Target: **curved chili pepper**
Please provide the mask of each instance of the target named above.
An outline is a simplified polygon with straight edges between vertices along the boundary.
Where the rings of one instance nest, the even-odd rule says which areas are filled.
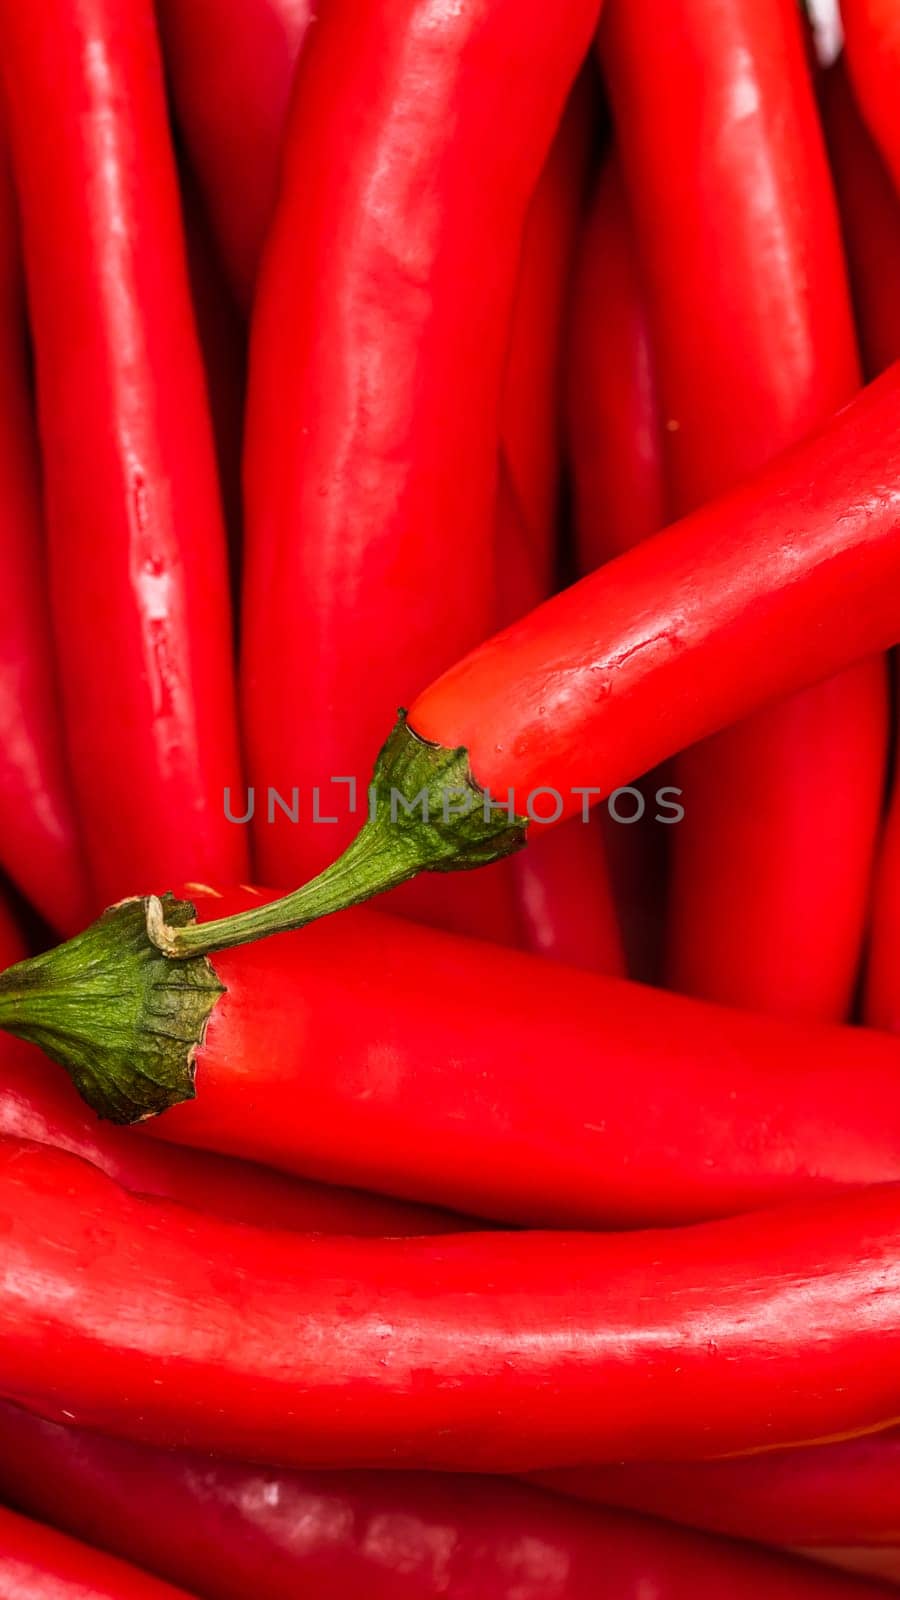
[[[811,1552],[821,1549],[868,1550],[900,1544],[900,1432],[888,1432],[861,1438],[712,1462],[618,1464],[546,1475],[547,1486],[576,1497],[655,1515],[703,1530]],[[900,1550],[894,1549],[894,1561],[900,1560]]]
[[[900,1108],[897,1043],[884,1035],[847,1028],[794,1026],[557,966],[358,912],[281,939],[216,955],[215,976],[224,987],[195,1055],[197,1098],[147,1125],[153,1134],[258,1160],[290,1171],[509,1221],[570,1226],[630,1226],[696,1220],[781,1202],[819,1188],[900,1178],[893,1106]],[[251,902],[244,892],[219,902],[226,914]],[[194,897],[202,919],[218,908]]]
[[[649,1593],[657,1600],[757,1600],[760,1593],[789,1600],[888,1600],[887,1592],[834,1576],[810,1565],[610,1510],[587,1509],[502,1479],[394,1472],[299,1473],[153,1449],[49,1424],[11,1406],[0,1406],[0,1488],[16,1505],[214,1600],[295,1600],[298,1593],[326,1591],[348,1600],[560,1600],[595,1600],[600,1572],[606,1594],[617,1599]]]
[[[896,1328],[900,1307],[900,1185],[875,1186],[831,1200],[681,1229],[628,1235],[485,1233],[402,1240],[330,1238],[252,1228],[125,1192],[87,1163],[54,1149],[11,1141],[0,1152],[0,1207],[5,1269],[0,1286],[2,1393],[38,1412],[136,1439],[297,1465],[384,1466],[518,1472],[601,1459],[688,1459],[810,1441],[823,1432],[846,1436],[887,1426],[896,1414]]]
[[[0,1506],[0,1593],[12,1600],[89,1600],[190,1600],[190,1596],[120,1560],[81,1543],[44,1525],[33,1522]]]
[[[900,129],[896,93],[897,75],[900,68],[900,16],[892,0],[841,0],[840,10],[845,40],[846,58],[859,107],[866,123],[893,177],[895,191],[900,189]]]
[[[163,1138],[233,1153],[305,1175],[513,1221],[587,1227],[685,1221],[748,1210],[844,1186],[900,1178],[900,1154],[894,1132],[900,1113],[900,1044],[891,1036],[856,1029],[783,1023],[537,960],[526,955],[359,911],[300,934],[176,966],[147,949],[143,903],[118,908],[77,940],[0,975],[0,1026],[26,1035],[60,1060],[101,1114],[126,1122],[189,1098],[148,1128]],[[249,906],[254,896],[242,890],[219,900],[195,897],[202,916]],[[131,963],[120,962],[125,918],[134,940]]]
[[[380,1236],[454,1231],[474,1225],[456,1216],[349,1189],[288,1178],[251,1163],[154,1142],[98,1122],[56,1070],[31,1047],[9,1038],[0,1039],[0,1135],[54,1146],[82,1157],[132,1192],[158,1195],[235,1220],[305,1231]]]
[[[895,366],[810,440],[795,447],[745,485],[629,551],[480,646],[418,696],[408,717],[403,713],[375,763],[369,819],[343,855],[309,884],[275,902],[197,927],[169,919],[158,897],[149,899],[147,931],[152,945],[172,960],[184,960],[300,926],[407,881],[421,871],[473,868],[501,858],[527,843],[528,808],[561,821],[698,738],[890,645],[900,634],[895,596],[900,564],[900,526],[896,512],[900,478],[899,369]]]
[[[657,531],[666,522],[659,411],[646,309],[618,155],[614,152],[607,156],[593,195],[578,254],[572,289],[567,352],[566,423],[573,487],[579,570],[589,572]]]
[[[793,0],[680,0],[642,8],[611,0],[600,36],[646,287],[665,432],[670,511],[681,514],[722,492],[833,413],[859,386],[857,353],[839,224],[798,12]],[[885,775],[887,716],[884,664],[875,661],[838,684],[773,709],[680,758],[675,779],[684,792],[685,817],[673,832],[667,970],[671,985],[687,993],[775,1013],[838,1021],[847,1013],[856,977]]]
[[[857,325],[868,377],[875,377],[900,356],[900,299],[895,291],[900,265],[900,204],[886,166],[861,117],[846,70],[843,57],[820,76],[820,96],[824,126],[843,225],[844,239],[852,286]]]
[[[245,834],[224,817],[223,789],[238,778],[224,541],[203,375],[190,306],[177,191],[150,0],[49,0],[37,8],[3,0],[3,61],[14,170],[22,205],[29,298],[34,325],[55,625],[73,776],[95,889],[103,904],[139,881],[178,880],[186,873],[243,874]]]
[[[513,787],[522,812],[529,792],[549,782],[563,790],[563,816],[582,803],[571,786],[591,782],[604,794],[686,745],[777,698],[895,642],[900,629],[892,594],[882,592],[900,565],[896,510],[900,472],[900,429],[897,424],[900,367],[895,366],[810,439],[785,453],[745,485],[683,519],[552,600],[466,657],[413,700],[409,722],[420,738],[450,750],[465,746],[476,782],[496,796]]]
[[[250,303],[263,243],[275,203],[279,159],[296,60],[314,11],[309,0],[193,0],[156,0],[165,58],[178,116],[205,198],[208,211],[238,302],[246,309]]]
[[[3,866],[42,913],[64,931],[71,932],[90,914],[90,896],[83,864],[63,748],[62,721],[49,638],[49,610],[43,568],[43,529],[39,459],[27,364],[25,307],[16,206],[5,148],[0,153],[0,532],[3,579],[0,585],[0,832]]]
[[[346,835],[347,816],[328,828],[312,823],[312,790],[320,785],[327,801],[332,777],[356,776],[362,790],[383,726],[397,699],[489,632],[495,595],[491,559],[500,394],[526,211],[566,97],[590,40],[600,0],[574,0],[560,16],[538,0],[468,1],[449,7],[440,0],[336,0],[324,8],[302,54],[285,142],[281,189],[257,293],[251,353],[246,462],[248,525],[244,613],[243,706],[251,778],[258,790],[301,791],[300,824],[258,814],[255,841],[260,873],[280,884],[326,859]],[[504,115],[496,117],[497,62],[502,62]]]

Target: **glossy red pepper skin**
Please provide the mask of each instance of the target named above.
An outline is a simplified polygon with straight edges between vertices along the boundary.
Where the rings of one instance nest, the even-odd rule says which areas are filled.
[[[164,53],[177,113],[235,295],[245,310],[249,307],[263,244],[275,202],[280,152],[296,61],[313,12],[311,0],[197,0],[158,0],[157,9]]]
[[[844,405],[859,385],[857,351],[839,223],[798,12],[792,0],[679,0],[643,9],[615,0],[606,12],[601,40],[647,294],[664,429],[670,515],[681,515],[732,486]],[[675,779],[684,792],[685,818],[673,832],[666,971],[670,985],[691,994],[779,1014],[838,1021],[847,1014],[857,971],[885,771],[887,716],[883,667],[873,664],[834,688],[827,686],[683,755]],[[809,788],[821,771],[826,775],[812,800]],[[845,759],[845,740],[852,740],[855,760]]]
[[[892,0],[841,0],[841,20],[844,32],[847,62],[860,109],[867,125],[892,175],[895,191],[900,190],[900,121],[896,97],[897,72],[900,67],[900,17]]]
[[[900,1115],[900,1044],[890,1037],[854,1029],[789,1025],[538,960],[359,910],[211,958],[225,992],[214,1008],[197,1059],[197,1098],[141,1126],[155,1136],[232,1153],[306,1175],[517,1222],[588,1227],[687,1221],[752,1209],[851,1184],[900,1178],[893,1109]],[[202,920],[252,903],[248,890],[211,901],[192,894]]]
[[[568,447],[572,476],[579,571],[588,573],[665,525],[665,490],[656,384],[646,306],[619,159],[614,151],[606,158],[595,188],[580,243],[572,286],[567,349],[565,410]]]
[[[526,1471],[602,1459],[689,1459],[810,1441],[823,1431],[847,1435],[887,1426],[896,1414],[896,1327],[900,1297],[900,1185],[876,1186],[832,1199],[685,1229],[617,1235],[488,1232],[402,1240],[330,1238],[252,1228],[123,1191],[90,1165],[57,1150],[12,1141],[0,1154],[0,1212],[6,1269],[0,1292],[2,1392],[35,1412],[131,1438],[292,1465],[384,1466],[495,1472]]]
[[[900,203],[887,168],[862,119],[847,73],[843,57],[821,75],[819,90],[823,121],[841,216],[858,330],[866,373],[871,379],[900,357],[900,305],[895,290],[896,276],[900,269]]]
[[[153,1600],[191,1600],[189,1595],[123,1562],[41,1524],[33,1522],[0,1506],[0,1592],[9,1600],[80,1600]]]
[[[683,519],[573,586],[469,654],[413,700],[408,721],[418,734],[445,747],[466,746],[476,782],[504,798],[511,787],[522,815],[530,792],[545,784],[562,791],[564,815],[579,812],[584,800],[571,789],[588,783],[604,794],[640,775],[672,753],[775,700],[887,647],[900,638],[898,500],[900,496],[900,368],[894,366],[813,437],[784,454],[740,488]]]
[[[147,0],[51,0],[34,9],[8,0],[0,9],[7,105],[15,177],[22,204],[29,300],[34,325],[49,537],[48,559],[72,773],[96,895],[102,905],[139,885],[245,870],[245,833],[225,820],[222,789],[238,780],[224,540],[203,374],[191,311],[177,190],[152,10]]]
[[[900,1526],[900,1433],[890,1432],[832,1443],[711,1462],[619,1464],[555,1474],[546,1479],[550,1487],[600,1504],[620,1506],[705,1530],[783,1547],[802,1548],[810,1552],[840,1548],[848,1553],[898,1545]]]
[[[336,776],[355,775],[363,789],[378,747],[401,699],[488,632],[493,620],[492,540],[501,389],[521,242],[528,204],[596,20],[599,0],[574,0],[560,17],[535,0],[504,0],[487,8],[475,0],[449,8],[440,0],[367,0],[363,6],[340,0],[324,8],[301,56],[285,144],[280,195],[259,283],[252,338],[246,458],[248,525],[244,613],[243,708],[251,782],[302,796],[302,824],[258,818],[255,841],[259,873],[269,883],[297,883],[347,841],[355,819],[324,828],[311,822],[311,790]],[[505,113],[496,117],[497,62],[502,62]]]
[[[27,361],[26,320],[17,211],[6,149],[0,149],[0,508],[0,559],[3,576],[0,585],[0,834],[3,865],[44,916],[64,932],[73,932],[90,914],[91,905],[63,747],[62,720],[50,638],[49,607],[43,568],[44,537],[39,456]]]
[[[502,1479],[394,1472],[299,1473],[155,1450],[46,1423],[13,1406],[0,1408],[0,1487],[17,1505],[215,1600],[294,1600],[298,1593],[327,1591],[346,1600],[570,1600],[596,1600],[598,1571],[615,1600],[651,1591],[655,1600],[756,1599],[761,1592],[780,1600],[887,1600],[887,1592],[844,1580],[808,1565],[609,1510],[587,1509]]]
[[[185,1150],[140,1138],[137,1134],[97,1120],[62,1075],[32,1047],[5,1036],[0,1039],[0,1135],[50,1145],[82,1157],[130,1191],[161,1196],[234,1220],[302,1231],[376,1236],[447,1232],[469,1225],[458,1216],[348,1189],[286,1177],[261,1166],[205,1152]]]

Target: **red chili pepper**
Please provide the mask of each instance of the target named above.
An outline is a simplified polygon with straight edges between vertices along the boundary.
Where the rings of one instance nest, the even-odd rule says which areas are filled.
[[[900,299],[895,291],[900,265],[900,205],[888,171],[861,117],[842,58],[820,77],[820,95],[824,126],[841,215],[859,335],[868,377],[876,376],[900,356]]]
[[[23,1033],[61,1060],[96,1109],[123,1122],[193,1096],[196,1070],[197,1095],[147,1128],[164,1138],[236,1154],[304,1175],[513,1221],[586,1227],[687,1221],[753,1209],[840,1187],[900,1178],[900,1154],[894,1132],[900,1112],[900,1047],[893,1037],[857,1029],[784,1023],[536,960],[528,956],[360,911],[296,935],[176,966],[148,951],[141,902],[117,910],[70,944],[0,976],[0,1026]],[[252,905],[251,891],[197,900],[201,917]],[[133,965],[120,962],[125,919],[133,942]]]
[[[3,865],[42,913],[65,932],[74,931],[90,913],[90,900],[65,764],[61,722],[49,635],[49,612],[43,572],[43,532],[39,459],[27,364],[25,309],[16,205],[5,150],[0,153],[0,505],[3,509],[0,537],[3,576],[0,585],[0,832]]]
[[[900,20],[894,0],[841,0],[840,12],[845,38],[846,56],[852,82],[863,117],[893,176],[895,190],[900,189],[900,128],[896,92],[897,75],[900,68]]]
[[[892,1107],[900,1108],[897,1043],[858,1029],[787,1024],[584,973],[357,912],[294,935],[216,955],[213,968],[226,991],[215,1006],[196,1056],[197,1098],[147,1125],[152,1134],[255,1159],[291,1171],[512,1221],[569,1226],[630,1226],[701,1219],[778,1203],[820,1188],[900,1178]],[[226,914],[251,903],[244,893],[224,898]],[[216,902],[196,900],[201,918],[212,915]]]
[[[250,305],[260,255],[275,201],[279,158],[295,64],[314,9],[309,0],[200,0],[157,0],[160,30],[176,108],[235,294],[245,310]]]
[[[795,0],[663,0],[647,9],[612,0],[600,34],[646,287],[665,432],[670,511],[678,515],[723,492],[840,407],[860,383],[839,223]],[[691,994],[779,1014],[838,1020],[847,1014],[857,971],[885,772],[887,712],[883,663],[871,663],[844,681],[766,714],[681,757],[675,780],[684,791],[685,819],[673,830],[667,972],[672,986]]]
[[[813,1552],[844,1550],[850,1562],[855,1552],[897,1545],[900,1532],[900,1433],[892,1432],[826,1444],[710,1462],[620,1464],[548,1475],[545,1481],[555,1489],[605,1505],[626,1507],[700,1529]],[[900,1563],[900,1549],[889,1552],[896,1566]]]
[[[215,1600],[294,1600],[298,1594],[329,1592],[343,1600],[458,1600],[595,1600],[600,1572],[605,1595],[618,1599],[652,1593],[654,1600],[757,1600],[762,1592],[776,1600],[886,1600],[890,1592],[827,1573],[811,1565],[609,1510],[583,1508],[501,1479],[393,1472],[298,1473],[152,1449],[45,1423],[15,1407],[0,1407],[0,1488],[19,1506]]]
[[[385,721],[398,700],[488,632],[495,595],[491,559],[500,395],[519,256],[528,203],[596,19],[599,0],[574,0],[560,15],[536,0],[467,1],[449,8],[436,0],[405,0],[351,5],[338,0],[324,7],[301,58],[285,145],[280,194],[257,295],[251,355],[246,472],[248,527],[244,620],[243,703],[251,776],[258,792],[256,855],[263,878],[280,884],[326,859],[346,834],[344,821],[327,827],[312,823],[312,790],[321,785],[327,815],[334,777],[356,776],[363,786]],[[269,785],[288,797],[300,788],[301,824],[266,822],[264,796]],[[502,62],[504,112],[496,115],[497,62]]]
[[[14,171],[22,203],[29,298],[34,325],[49,529],[49,563],[73,777],[96,891],[105,903],[138,881],[178,880],[185,873],[241,875],[245,867],[244,833],[224,818],[223,788],[238,781],[224,542],[203,374],[191,312],[176,184],[150,0],[50,0],[36,8],[4,0],[0,15]]]
[[[566,421],[575,505],[575,527],[580,571],[589,572],[658,530],[665,522],[663,469],[656,384],[644,296],[618,156],[614,152],[607,158],[598,180],[581,240],[572,289],[567,360]]]
[[[745,485],[660,533],[555,598],[451,668],[413,702],[409,724],[421,738],[450,750],[465,746],[476,783],[502,798],[513,787],[522,814],[528,794],[548,783],[563,791],[563,815],[582,805],[572,786],[590,782],[604,795],[674,752],[769,702],[897,641],[900,624],[895,588],[900,560],[896,506],[900,489],[900,367],[894,367],[809,440],[784,454]]]
[[[0,1039],[0,1134],[66,1150],[87,1160],[130,1191],[161,1196],[235,1220],[305,1231],[393,1236],[449,1232],[472,1224],[450,1214],[348,1189],[285,1177],[254,1164],[150,1141],[98,1122],[56,1070],[31,1047],[9,1038]]]
[[[9,1600],[82,1600],[154,1600],[191,1600],[186,1593],[112,1557],[0,1506],[0,1591]]]
[[[828,1433],[849,1435],[887,1426],[896,1414],[897,1366],[894,1332],[900,1312],[900,1185],[875,1186],[831,1200],[684,1229],[625,1235],[485,1233],[402,1240],[329,1238],[252,1228],[125,1192],[87,1163],[57,1150],[13,1141],[0,1154],[0,1207],[5,1269],[0,1288],[0,1348],[3,1394],[45,1414],[135,1439],[296,1465],[382,1466],[519,1472],[602,1459],[687,1459],[800,1443]]]

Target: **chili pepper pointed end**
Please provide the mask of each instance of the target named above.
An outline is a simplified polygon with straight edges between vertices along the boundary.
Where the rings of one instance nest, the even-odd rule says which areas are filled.
[[[449,748],[424,740],[410,728],[403,709],[378,757],[372,778],[368,820],[342,855],[316,878],[291,894],[234,916],[197,924],[175,925],[158,901],[148,901],[147,936],[164,957],[176,960],[213,952],[302,927],[319,918],[361,903],[426,871],[467,870],[491,863],[525,846],[528,821],[492,799],[473,777],[466,747]]]
[[[202,956],[173,965],[147,938],[148,900],[130,899],[113,906],[83,932],[61,946],[0,972],[0,1028],[37,1045],[64,1067],[84,1100],[102,1117],[122,1125],[142,1121],[195,1096],[195,1059],[213,1009],[224,988],[209,962]],[[167,895],[155,901],[160,918],[171,927],[185,926],[196,919],[193,904]]]

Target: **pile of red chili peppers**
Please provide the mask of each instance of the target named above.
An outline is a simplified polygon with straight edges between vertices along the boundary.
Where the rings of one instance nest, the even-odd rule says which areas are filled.
[[[791,1600],[878,1600],[900,1587],[900,84],[899,0],[235,0],[0,0],[0,1600]]]

